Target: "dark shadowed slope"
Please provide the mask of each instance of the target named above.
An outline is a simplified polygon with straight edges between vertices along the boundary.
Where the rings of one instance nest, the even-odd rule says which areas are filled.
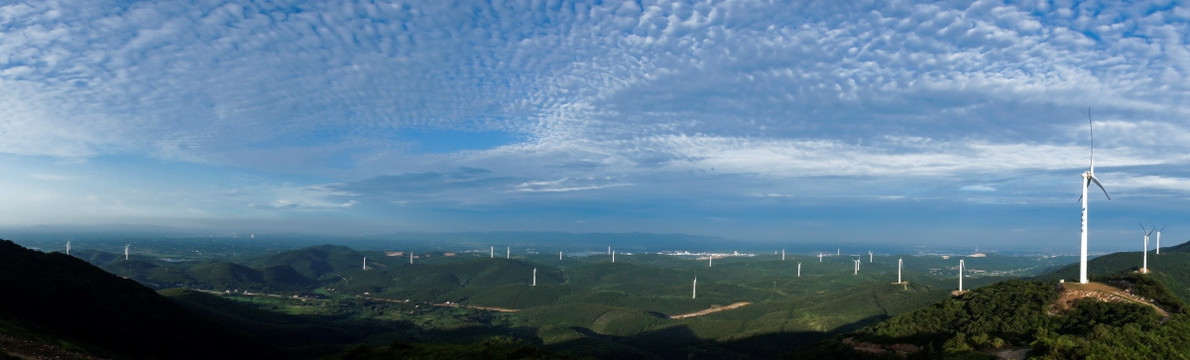
[[[6,292],[0,299],[0,332],[15,337],[49,343],[104,357],[123,358],[220,358],[226,356],[228,349],[234,349],[242,355],[269,358],[279,355],[267,347],[245,340],[196,316],[153,291],[133,281],[117,277],[76,258],[58,253],[42,253],[27,249],[6,240],[0,240],[0,288]]]

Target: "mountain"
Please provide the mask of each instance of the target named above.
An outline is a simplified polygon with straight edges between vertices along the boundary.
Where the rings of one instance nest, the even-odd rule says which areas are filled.
[[[1097,357],[1119,359],[1185,358],[1190,352],[1190,316],[1186,312],[1186,300],[1170,289],[1181,285],[1190,274],[1184,266],[1174,266],[1173,260],[1184,260],[1177,251],[1161,254],[1163,260],[1156,263],[1150,256],[1150,267],[1161,263],[1168,272],[1136,273],[1140,253],[1118,253],[1095,258],[1088,265],[1096,275],[1090,284],[1062,283],[1055,279],[1071,279],[1070,267],[1060,268],[1033,281],[1009,280],[968,291],[927,307],[891,318],[851,333],[835,337],[803,350],[799,355],[814,358],[877,358],[901,356],[920,358],[990,358],[994,356],[1025,355],[1047,358],[1080,358]]]
[[[235,332],[206,321],[137,282],[112,275],[82,260],[59,253],[43,253],[27,249],[7,240],[0,240],[0,287],[7,293],[0,297],[0,334],[25,341],[44,344],[50,348],[60,347],[71,351],[111,358],[218,358],[227,356],[227,349],[235,349],[244,355],[271,358],[280,357],[272,348],[237,336]],[[21,358],[31,354],[12,354]]]

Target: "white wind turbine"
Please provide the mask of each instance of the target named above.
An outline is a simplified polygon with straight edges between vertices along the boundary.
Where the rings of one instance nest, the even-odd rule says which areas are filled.
[[[961,292],[963,291],[963,283],[964,271],[965,267],[963,259],[960,259],[959,266],[959,286],[958,291]]]
[[[1108,200],[1112,200],[1098,179],[1093,175],[1094,165],[1093,156],[1094,152],[1093,131],[1093,124],[1090,117],[1090,111],[1088,108],[1088,121],[1090,129],[1091,150],[1090,165],[1088,170],[1082,174],[1082,194],[1080,198],[1082,212],[1080,248],[1080,262],[1079,266],[1080,272],[1079,282],[1083,284],[1088,283],[1087,272],[1087,248],[1088,228],[1087,223],[1088,215],[1088,188],[1092,182],[1096,185],[1101,188]]]
[[[363,257],[362,268],[362,270],[367,270],[367,264],[366,257]]]
[[[1158,229],[1156,232],[1156,254],[1160,254],[1160,248],[1161,242],[1160,244],[1161,234],[1162,230],[1167,226],[1163,225],[1162,228]]]
[[[130,244],[125,244],[127,245],[124,248],[125,261],[129,260],[129,250]]]
[[[563,260],[563,251],[559,251],[559,259],[560,261]]]
[[[713,254],[708,253],[708,267],[713,267]]]
[[[71,246],[71,242],[72,241],[68,240],[65,247],[66,255],[70,255]]]
[[[797,267],[797,277],[800,277],[801,269],[802,266],[801,262],[798,262]]]
[[[873,260],[873,253],[870,249],[868,252],[869,256],[869,263],[875,262]]]
[[[506,259],[510,259],[510,247],[506,246]]]
[[[536,287],[536,281],[537,267],[533,268],[532,277],[532,285],[530,285]]]
[[[1141,224],[1142,231],[1144,234],[1144,239],[1143,260],[1141,269],[1139,271],[1140,273],[1145,274],[1149,273],[1149,270],[1147,266],[1147,253],[1150,235],[1155,229],[1147,229]]]
[[[857,275],[860,267],[860,263],[862,262],[862,259],[854,259],[854,271],[853,275]]]
[[[494,246],[490,246],[490,258],[494,258]]]
[[[414,252],[412,251],[410,251],[410,256],[409,260],[410,264],[413,264],[414,262]]]
[[[697,289],[697,276],[695,276],[693,281],[692,294],[692,299],[696,299]]]
[[[612,251],[611,256],[611,262],[614,263],[615,261],[615,251]]]
[[[782,249],[782,253],[781,251],[782,256],[781,260],[784,261],[786,260],[786,256],[785,249]]]
[[[903,258],[899,258],[898,261],[898,284],[903,284],[902,278],[903,262]]]
[[[819,262],[821,263],[823,258],[823,253],[820,252],[818,255]]]

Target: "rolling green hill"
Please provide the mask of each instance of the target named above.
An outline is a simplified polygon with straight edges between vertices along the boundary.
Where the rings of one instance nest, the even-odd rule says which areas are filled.
[[[269,358],[280,356],[270,346],[254,342],[234,335],[227,329],[206,321],[138,283],[115,276],[76,258],[58,253],[42,253],[26,249],[7,240],[0,241],[0,288],[7,289],[5,295],[0,297],[0,334],[105,357],[129,358],[218,358],[226,354],[225,349],[242,349],[245,355]]]

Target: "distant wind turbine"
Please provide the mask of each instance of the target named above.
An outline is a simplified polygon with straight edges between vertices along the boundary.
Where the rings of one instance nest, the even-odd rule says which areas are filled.
[[[410,264],[413,264],[414,262],[414,252],[412,251],[410,251],[410,259],[409,257]]]
[[[65,247],[66,255],[70,255],[71,246],[71,242],[72,241],[68,240]]]
[[[823,253],[820,252],[818,255],[819,262],[821,263],[823,258]]]
[[[1160,244],[1161,234],[1162,230],[1167,226],[1163,225],[1162,228],[1158,229],[1156,233],[1157,233],[1156,238],[1156,254],[1160,254],[1160,252],[1161,242]]]
[[[797,269],[797,277],[800,277],[801,269],[802,266],[801,262],[798,262]]]
[[[708,267],[713,267],[713,254],[708,253]]]
[[[841,249],[839,248],[837,248],[837,252],[836,256],[840,256],[841,254]]]
[[[510,259],[510,247],[506,246],[506,259]]]
[[[362,268],[362,270],[367,270],[367,266],[366,257],[363,257]]]
[[[536,279],[537,267],[533,268],[532,277],[532,285],[530,285],[536,287]]]
[[[958,287],[959,292],[963,292],[963,281],[965,265],[963,259],[960,259],[959,266],[959,289]]]
[[[873,260],[873,252],[870,250],[868,251],[869,255],[869,263],[875,262]]]
[[[125,248],[124,249],[125,261],[129,260],[129,250],[130,244],[126,244]]]
[[[786,260],[786,255],[784,247],[781,252],[782,256],[781,260],[784,261]]]
[[[1142,231],[1144,234],[1144,240],[1143,259],[1142,266],[1139,272],[1142,273],[1149,273],[1149,270],[1147,266],[1147,253],[1150,233],[1151,235],[1154,229],[1147,229],[1141,224]]]
[[[1093,156],[1094,152],[1093,129],[1093,125],[1090,115],[1090,111],[1088,108],[1088,120],[1090,131],[1091,152],[1089,169],[1082,174],[1082,194],[1080,198],[1082,211],[1080,250],[1080,262],[1079,266],[1080,272],[1080,283],[1084,284],[1088,283],[1087,272],[1087,255],[1088,221],[1088,188],[1092,182],[1096,185],[1101,188],[1108,200],[1112,200],[1098,179],[1093,175],[1094,165]]]
[[[854,271],[853,275],[857,275],[859,270],[862,259],[854,259]]]
[[[612,251],[611,246],[608,246],[607,254],[610,255],[611,255]]]
[[[903,262],[903,258],[899,258],[898,261],[898,284],[902,284],[903,283],[902,278]]]
[[[696,299],[697,291],[697,276],[695,276],[694,279],[692,289],[692,299]]]
[[[612,251],[611,256],[611,262],[614,263],[615,261],[615,251]]]
[[[490,246],[490,258],[494,258],[494,246]]]
[[[561,251],[559,251],[559,259],[560,261],[563,260],[563,252]]]

